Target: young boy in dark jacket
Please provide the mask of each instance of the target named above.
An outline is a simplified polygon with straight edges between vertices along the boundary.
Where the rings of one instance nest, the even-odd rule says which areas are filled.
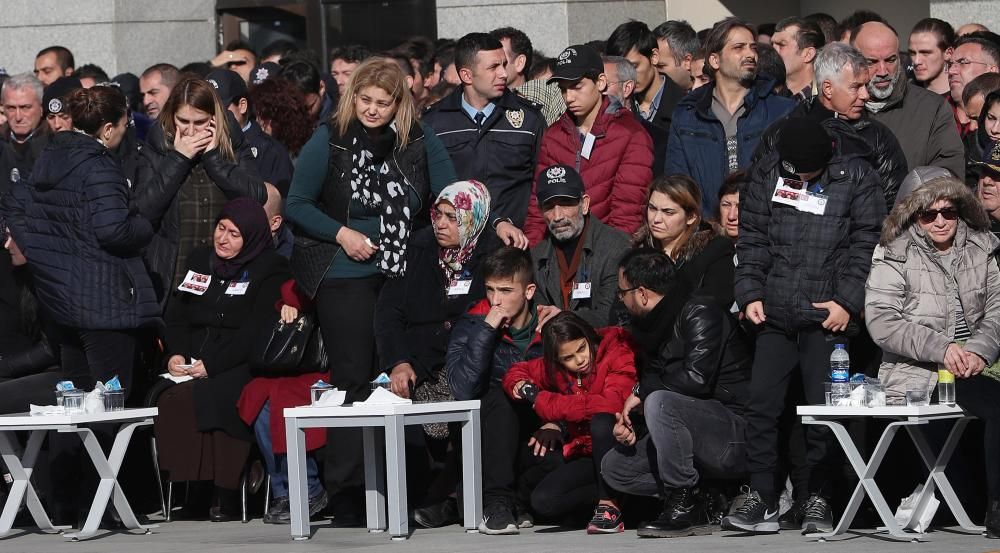
[[[485,534],[519,534],[519,523],[514,514],[514,496],[517,455],[520,446],[528,440],[528,433],[540,426],[537,416],[524,404],[515,405],[504,393],[501,384],[504,375],[513,364],[542,356],[542,347],[538,332],[539,322],[536,307],[532,299],[535,292],[530,255],[526,251],[511,247],[504,247],[484,257],[481,268],[486,290],[486,299],[476,304],[456,324],[452,331],[446,362],[449,383],[456,400],[481,399],[482,443],[484,506],[484,518],[478,529]]]

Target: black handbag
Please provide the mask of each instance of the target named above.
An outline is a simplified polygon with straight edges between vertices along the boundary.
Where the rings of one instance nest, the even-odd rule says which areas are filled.
[[[328,358],[323,341],[322,334],[312,314],[302,314],[291,323],[285,323],[279,318],[269,334],[261,343],[261,349],[254,357],[254,367],[259,374],[287,375],[326,371],[328,362]]]
[[[314,298],[334,258],[341,248],[339,244],[314,239],[304,236],[295,236],[292,255],[290,261],[293,274],[299,289],[306,293],[310,299]]]

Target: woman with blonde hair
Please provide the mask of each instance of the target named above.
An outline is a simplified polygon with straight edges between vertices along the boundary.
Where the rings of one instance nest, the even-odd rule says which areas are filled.
[[[336,370],[331,373],[329,382],[347,392],[346,402],[364,400],[370,391],[369,382],[376,376],[374,322],[375,306],[384,280],[406,275],[408,246],[413,231],[430,225],[429,210],[434,199],[449,184],[458,180],[446,150],[431,129],[419,123],[415,103],[400,67],[392,59],[370,58],[355,68],[332,119],[319,127],[301,152],[288,197],[286,212],[299,234],[291,262],[299,288],[314,300],[327,351],[336,352]],[[361,522],[363,507],[361,432],[353,429],[330,429],[329,441],[338,445],[327,457],[326,480],[332,493],[333,510],[340,523]]]
[[[265,187],[254,166],[254,156],[235,119],[222,105],[215,88],[209,82],[196,78],[181,80],[173,89],[156,122],[149,130],[142,153],[151,171],[138,171],[139,181],[134,187],[139,211],[154,224],[156,234],[146,253],[155,286],[162,303],[184,279],[183,271],[190,251],[207,243],[205,237],[212,235],[216,215],[229,200],[246,196],[263,204],[266,198]]]
[[[721,306],[727,309],[734,303],[734,248],[733,241],[716,233],[703,219],[701,210],[702,200],[700,187],[687,175],[659,176],[651,182],[647,193],[645,218],[634,240],[635,247],[651,247],[666,253],[674,263],[680,276],[684,279],[692,293],[710,296]]]

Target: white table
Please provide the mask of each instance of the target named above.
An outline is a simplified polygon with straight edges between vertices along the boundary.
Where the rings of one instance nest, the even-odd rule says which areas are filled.
[[[310,529],[306,483],[305,433],[306,428],[362,427],[365,462],[366,515],[368,531],[380,532],[386,529],[385,507],[388,498],[388,529],[392,539],[406,539],[409,533],[407,503],[404,426],[431,423],[462,422],[463,505],[464,525],[469,532],[477,529],[482,517],[482,482],[481,471],[480,400],[397,405],[352,405],[337,407],[298,407],[284,409],[289,473],[289,496],[292,538],[298,540],[310,538]],[[385,459],[377,452],[376,429],[384,429]],[[386,491],[386,473],[388,477],[388,495]]]
[[[68,528],[54,526],[45,511],[30,480],[38,454],[46,433],[51,430],[63,433],[76,433],[81,439],[86,451],[101,478],[83,528],[78,532],[64,534],[64,537],[74,540],[89,538],[95,535],[113,492],[114,505],[125,528],[147,532],[154,527],[139,524],[116,478],[134,431],[137,427],[151,425],[158,413],[157,408],[142,408],[102,413],[62,415],[30,415],[26,413],[0,416],[0,454],[13,479],[10,492],[0,518],[0,538],[9,535],[15,518],[22,502],[26,500],[29,511],[39,529],[46,532],[58,532]],[[96,437],[88,425],[119,422],[123,425],[116,434],[110,454],[106,457]],[[21,458],[17,456],[12,434],[17,431],[30,431],[28,443]]]
[[[920,512],[933,495],[936,488],[940,490],[942,497],[963,529],[979,533],[986,529],[972,523],[946,476],[945,469],[966,426],[973,417],[957,406],[935,405],[922,406],[846,407],[811,405],[796,408],[804,423],[826,426],[833,432],[860,480],[853,493],[847,506],[836,527],[831,533],[809,534],[810,538],[825,538],[842,534],[847,531],[859,508],[865,494],[869,496],[890,535],[894,537],[916,541],[924,534],[903,530],[895,520],[894,515],[875,482],[874,478],[891,443],[898,430],[905,427],[929,473],[918,501],[916,512]],[[841,420],[859,417],[893,419],[883,432],[868,462],[864,461]],[[936,456],[928,443],[921,427],[931,421],[953,420],[954,424],[940,452]]]

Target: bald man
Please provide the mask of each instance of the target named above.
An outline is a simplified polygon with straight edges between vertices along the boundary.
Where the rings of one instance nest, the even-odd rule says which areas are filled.
[[[294,242],[294,237],[289,227],[284,224],[283,216],[284,202],[279,190],[272,183],[265,182],[265,186],[267,197],[264,208],[268,221],[276,251],[285,258],[290,258],[292,253]]]
[[[987,32],[990,30],[985,26],[978,23],[970,23],[962,25],[958,28],[956,32],[956,36],[960,37],[975,32],[979,32],[983,31]]]
[[[942,97],[907,81],[900,61],[898,36],[892,28],[882,22],[870,22],[862,25],[852,37],[852,45],[859,50],[869,63],[871,78],[867,86],[870,98],[865,106],[873,118],[888,127],[899,141],[910,169],[920,166],[937,166],[947,169],[957,176],[964,175],[964,150],[955,122],[953,110]]]

